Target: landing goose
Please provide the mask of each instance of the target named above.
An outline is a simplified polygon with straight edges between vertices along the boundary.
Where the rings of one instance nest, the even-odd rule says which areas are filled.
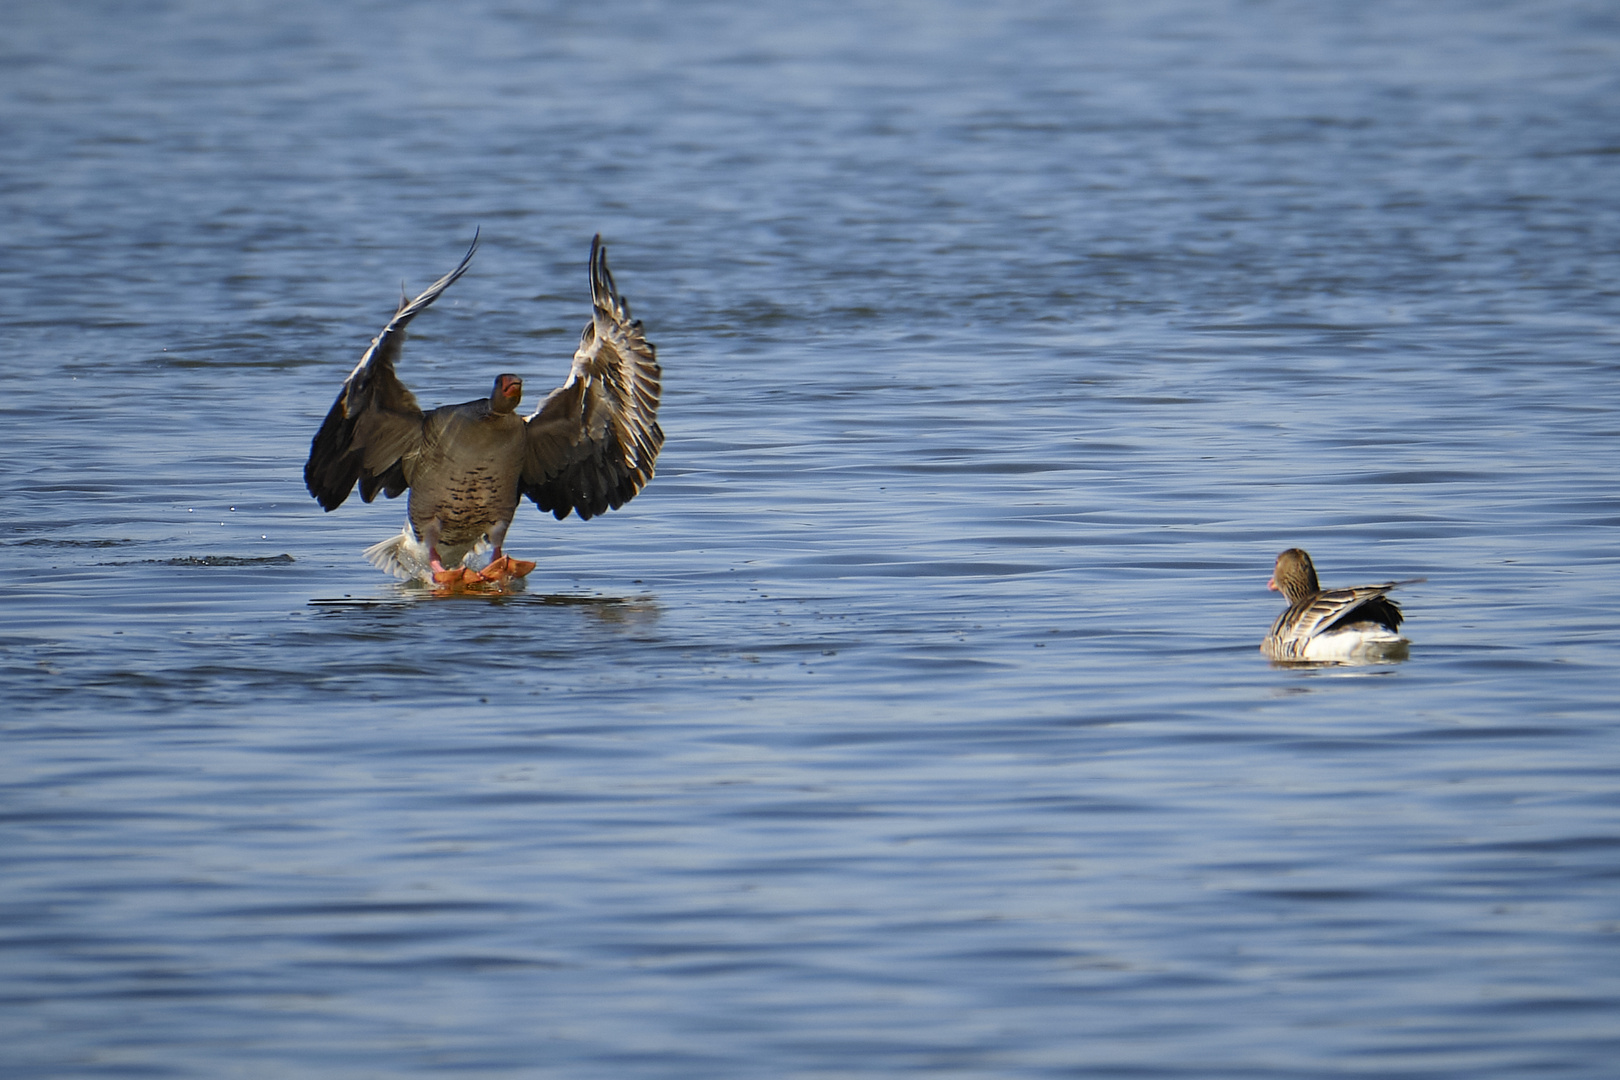
[[[1397,603],[1386,596],[1395,587],[1423,580],[1393,581],[1382,584],[1322,590],[1309,554],[1293,547],[1278,555],[1268,589],[1281,591],[1290,606],[1276,619],[1260,650],[1275,661],[1353,662],[1400,658],[1409,642],[1397,632],[1404,617]]]
[[[404,301],[349,375],[313,441],[304,474],[308,490],[327,512],[342,505],[358,481],[362,499],[369,502],[380,492],[391,499],[408,490],[407,520],[401,533],[366,550],[367,559],[402,578],[418,578],[449,587],[500,585],[530,572],[536,563],[505,556],[502,546],[522,495],[561,520],[573,511],[585,520],[630,501],[651,478],[664,435],[656,420],[661,388],[656,352],[615,287],[600,235],[592,241],[588,272],[594,316],[585,327],[567,380],[525,418],[517,416],[523,381],[513,373],[498,374],[488,397],[424,412],[394,371],[408,324],[466,272],[479,242],[476,236],[459,265],[411,301]],[[487,546],[492,555],[481,569],[471,565]]]

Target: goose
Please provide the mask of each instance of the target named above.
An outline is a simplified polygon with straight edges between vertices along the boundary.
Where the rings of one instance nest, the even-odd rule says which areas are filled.
[[[1360,662],[1402,658],[1409,641],[1397,632],[1404,617],[1397,603],[1386,596],[1395,587],[1424,580],[1420,578],[1373,585],[1323,590],[1310,557],[1303,549],[1291,548],[1278,555],[1268,589],[1282,592],[1289,605],[1276,619],[1260,650],[1275,661]]]
[[[536,563],[507,556],[504,542],[522,495],[560,520],[575,511],[584,521],[629,502],[650,480],[665,436],[656,420],[661,388],[656,352],[615,287],[600,234],[592,240],[588,269],[593,315],[583,331],[568,377],[526,418],[516,414],[524,386],[518,374],[498,373],[487,397],[424,411],[395,372],[408,324],[466,273],[479,243],[477,234],[460,264],[412,300],[404,300],[348,376],[312,442],[304,473],[308,490],[327,513],[342,505],[358,482],[363,501],[407,493],[407,520],[400,534],[366,549],[367,560],[403,579],[415,578],[448,588],[502,586],[533,571]],[[491,556],[482,568],[472,565],[486,548]]]

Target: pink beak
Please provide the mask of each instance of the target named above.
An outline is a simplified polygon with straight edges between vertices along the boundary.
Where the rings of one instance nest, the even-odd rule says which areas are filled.
[[[1278,587],[1275,578],[1274,574],[1268,581],[1267,586],[1268,590],[1277,591]]]

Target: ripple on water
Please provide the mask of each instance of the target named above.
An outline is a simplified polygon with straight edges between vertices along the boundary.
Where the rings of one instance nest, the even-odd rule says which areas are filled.
[[[772,5],[550,9],[290,4],[255,20],[188,3],[85,21],[68,5],[23,5],[8,22],[0,308],[0,399],[0,667],[7,1075],[531,1075],[680,1077],[927,1075],[1609,1077],[1616,1054],[1614,711],[1613,281],[1612,28],[1580,7],[1377,4],[1353,14],[1242,5],[854,5],[839,19]],[[399,369],[425,404],[466,400],[499,369],[560,381],[587,315],[583,255],[597,230],[664,363],[666,447],[654,482],[626,508],[585,524],[522,511],[510,543],[540,564],[523,591],[441,598],[379,576],[359,552],[399,528],[401,504],[318,511],[298,471],[339,383],[393,307],[396,281],[431,281],[480,225],[485,240],[470,275],[414,326]],[[1307,547],[1330,583],[1428,577],[1403,593],[1411,658],[1375,668],[1274,669],[1257,649],[1280,604],[1264,584],[1278,550]]]

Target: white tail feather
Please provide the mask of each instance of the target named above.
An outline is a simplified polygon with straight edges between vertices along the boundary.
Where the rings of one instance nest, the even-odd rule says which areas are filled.
[[[363,553],[366,559],[375,566],[402,580],[433,581],[429,554],[426,544],[416,538],[414,530],[407,520],[401,532],[365,549]],[[464,546],[441,545],[441,556],[446,566],[464,565],[473,566],[491,547],[487,540],[481,539],[472,545]]]

